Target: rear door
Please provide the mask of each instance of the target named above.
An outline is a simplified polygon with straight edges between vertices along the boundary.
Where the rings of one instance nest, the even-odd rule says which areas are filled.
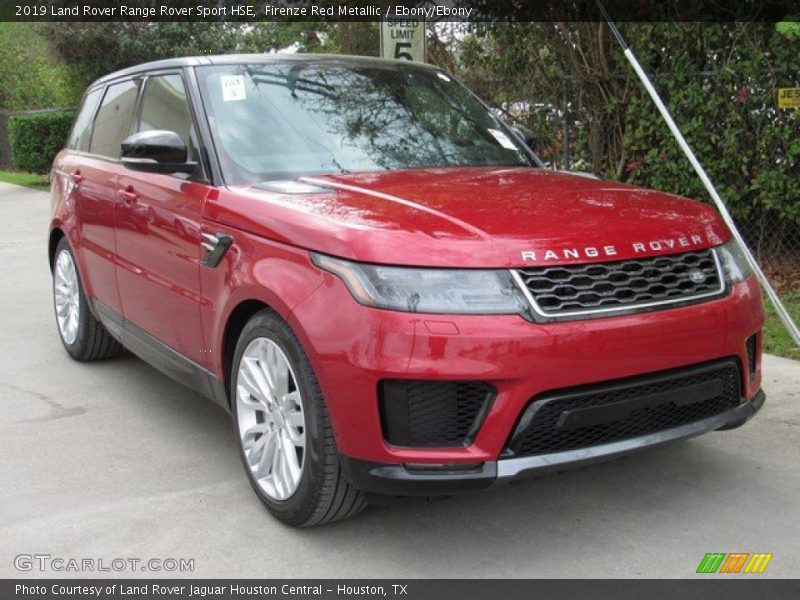
[[[200,321],[200,302],[199,275],[201,252],[200,225],[203,201],[210,187],[196,180],[202,178],[202,172],[187,176],[136,172],[122,167],[117,184],[121,200],[116,209],[116,239],[119,262],[117,273],[124,317],[126,321],[183,355],[202,365],[208,362]],[[144,81],[134,131],[169,130],[180,134],[189,149],[189,160],[196,160],[196,131],[183,77],[179,72],[149,75]]]
[[[76,248],[80,267],[89,296],[116,312],[121,313],[121,305],[118,293],[115,264],[116,252],[114,225],[115,206],[119,200],[117,193],[117,178],[120,170],[119,155],[121,141],[127,136],[131,126],[138,90],[137,81],[127,80],[108,85],[87,95],[87,104],[96,93],[100,102],[90,128],[78,121],[70,143],[75,151],[68,154],[59,166],[70,180],[71,196],[74,202],[74,212],[79,233]]]

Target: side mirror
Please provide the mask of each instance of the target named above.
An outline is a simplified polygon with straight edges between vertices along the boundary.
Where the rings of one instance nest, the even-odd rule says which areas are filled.
[[[137,171],[168,174],[177,173],[190,173],[195,170],[197,163],[187,161],[188,152],[186,144],[180,136],[175,132],[163,130],[151,130],[133,134],[123,141],[121,147],[121,162],[126,168]]]
[[[526,146],[532,150],[535,150],[535,137],[532,131],[524,127],[516,125],[508,126],[517,136],[519,140],[523,142]]]

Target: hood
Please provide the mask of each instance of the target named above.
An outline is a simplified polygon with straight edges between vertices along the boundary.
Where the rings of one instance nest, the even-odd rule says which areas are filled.
[[[606,261],[689,251],[727,242],[731,234],[713,209],[697,202],[664,193],[577,175],[530,168],[471,168],[423,169],[322,176],[260,186],[242,185],[226,188],[206,203],[206,218],[276,240],[327,254],[365,262],[422,266],[499,268]]]

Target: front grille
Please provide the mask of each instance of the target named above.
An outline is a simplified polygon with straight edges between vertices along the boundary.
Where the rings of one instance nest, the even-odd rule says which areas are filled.
[[[734,408],[741,403],[740,369],[735,359],[658,375],[653,375],[552,393],[534,399],[523,412],[507,446],[506,453],[521,456],[547,454],[603,444],[665,430],[697,421]]]
[[[600,263],[532,268],[518,270],[519,277],[532,298],[534,311],[542,317],[559,318],[583,315],[589,316],[624,311],[635,311],[668,304],[690,302],[721,294],[724,290],[724,283],[716,256],[712,249],[665,256]]]
[[[485,382],[459,381],[386,380],[381,382],[379,390],[379,401],[384,438],[391,444],[410,447],[452,447],[468,445],[472,441],[486,414],[495,395],[495,389]]]

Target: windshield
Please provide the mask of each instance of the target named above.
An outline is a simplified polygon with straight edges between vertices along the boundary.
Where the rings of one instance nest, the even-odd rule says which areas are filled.
[[[198,67],[197,74],[226,183],[240,183],[293,178],[305,175],[412,168],[491,165],[528,166],[532,160],[510,131],[466,89],[441,71],[400,64],[349,64],[334,61],[300,62]]]

